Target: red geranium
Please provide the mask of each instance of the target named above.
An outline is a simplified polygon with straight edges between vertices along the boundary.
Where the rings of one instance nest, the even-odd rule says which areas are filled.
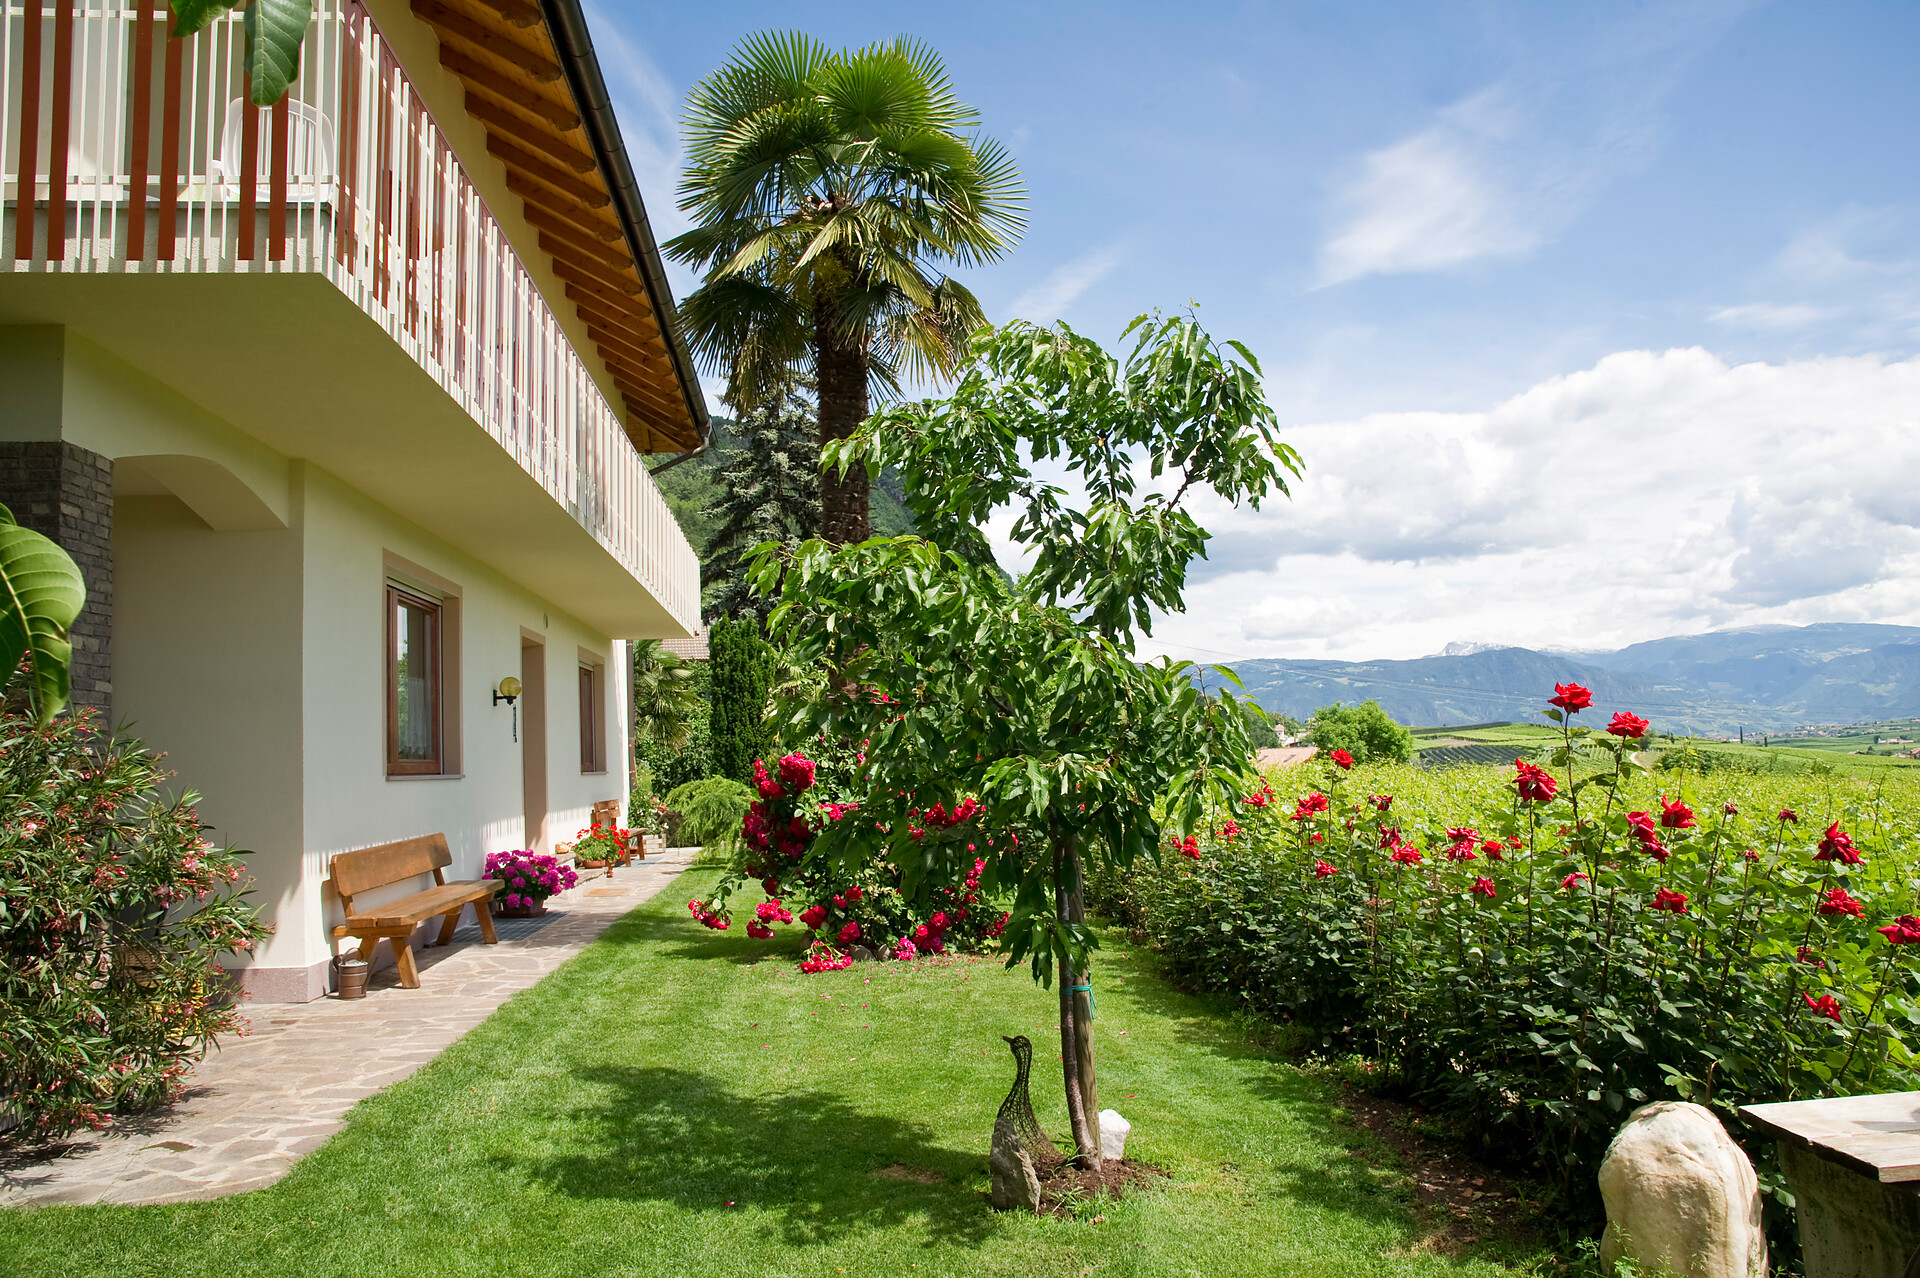
[[[1644,736],[1650,725],[1650,721],[1628,712],[1621,711],[1614,714],[1606,730],[1610,734],[1626,739],[1640,739]]]
[[[1590,690],[1576,683],[1555,684],[1555,696],[1549,699],[1549,704],[1559,707],[1568,713],[1577,713],[1591,706],[1592,702],[1592,694]]]
[[[1516,758],[1515,762],[1516,774],[1514,782],[1519,797],[1525,801],[1545,803],[1551,801],[1557,793],[1557,783],[1551,774],[1531,763]]]

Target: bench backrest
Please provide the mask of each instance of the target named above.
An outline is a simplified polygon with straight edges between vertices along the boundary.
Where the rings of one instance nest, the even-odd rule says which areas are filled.
[[[350,910],[352,897],[366,891],[431,872],[437,884],[443,881],[442,868],[451,864],[452,858],[444,833],[436,833],[368,848],[336,854],[331,860],[331,875],[336,891]]]
[[[595,802],[592,806],[591,824],[598,825],[610,830],[619,827],[619,800],[607,800]]]

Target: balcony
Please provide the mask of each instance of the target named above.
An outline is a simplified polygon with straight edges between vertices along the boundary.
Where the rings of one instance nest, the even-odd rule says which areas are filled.
[[[698,626],[699,565],[617,415],[374,20],[357,1],[323,0],[304,44],[299,81],[275,108],[246,104],[237,11],[190,39],[167,39],[164,10],[140,0],[7,3],[0,29],[0,323],[65,323],[284,455],[309,460],[614,634],[665,634]],[[572,552],[552,520],[516,497],[501,452],[612,560],[600,566]]]

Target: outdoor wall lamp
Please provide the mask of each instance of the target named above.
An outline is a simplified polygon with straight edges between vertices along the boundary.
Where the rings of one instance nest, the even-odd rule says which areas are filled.
[[[510,675],[500,681],[493,693],[493,704],[497,706],[503,699],[513,711],[512,726],[512,738],[517,744],[517,707],[515,703],[522,692],[522,683],[518,678]]]

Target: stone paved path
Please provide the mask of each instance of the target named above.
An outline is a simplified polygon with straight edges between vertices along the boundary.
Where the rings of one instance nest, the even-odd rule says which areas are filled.
[[[697,848],[672,849],[601,878],[584,873],[577,888],[549,904],[560,916],[514,940],[504,920],[500,945],[472,944],[478,929],[468,923],[449,947],[416,951],[423,987],[404,991],[391,967],[373,977],[366,1000],[260,1005],[250,1008],[251,1033],[223,1044],[199,1064],[186,1098],[162,1112],[118,1124],[106,1134],[77,1137],[48,1156],[13,1155],[0,1163],[0,1207],[66,1203],[152,1204],[211,1198],[268,1186],[339,1129],[353,1104],[419,1070],[516,992],[532,985],[600,935],[614,920],[663,889],[699,853]]]

